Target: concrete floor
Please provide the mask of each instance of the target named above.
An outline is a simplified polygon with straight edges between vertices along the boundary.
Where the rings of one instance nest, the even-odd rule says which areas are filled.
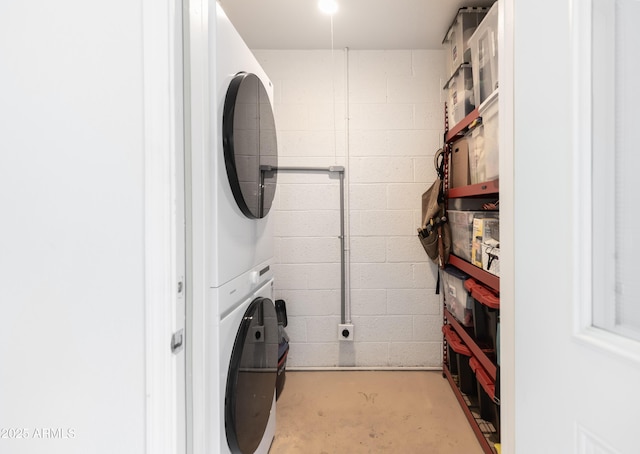
[[[297,453],[314,454],[394,453],[481,454],[482,450],[442,372],[412,371],[348,371],[326,372],[295,372],[287,371],[285,387],[277,403],[277,428],[270,454],[293,454]]]

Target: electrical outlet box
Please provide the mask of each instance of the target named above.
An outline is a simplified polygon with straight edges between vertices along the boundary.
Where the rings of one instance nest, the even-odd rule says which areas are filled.
[[[338,327],[338,336],[339,340],[346,341],[353,341],[354,339],[354,325],[352,324],[339,324]]]

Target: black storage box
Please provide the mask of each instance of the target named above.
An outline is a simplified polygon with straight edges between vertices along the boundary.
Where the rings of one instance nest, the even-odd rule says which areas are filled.
[[[448,366],[449,370],[452,375],[458,375],[458,369],[457,365],[458,361],[458,355],[453,349],[450,344],[446,347],[448,348]]]
[[[287,338],[285,333],[285,337],[282,337],[279,345],[278,352],[278,364],[277,368],[276,391],[276,400],[280,397],[286,380],[286,362],[289,350],[288,336]]]
[[[465,281],[465,287],[470,293],[473,299],[473,315],[474,333],[475,337],[478,342],[488,344],[492,350],[496,351],[497,343],[497,333],[499,316],[500,300],[498,296],[490,290],[471,278]]]
[[[463,393],[470,396],[475,396],[477,392],[476,383],[476,377],[469,364],[469,359],[472,355],[471,351],[463,342],[451,325],[444,325],[442,329],[449,348],[453,350],[456,354],[456,366],[458,378],[458,386]],[[450,357],[449,366],[450,373],[454,374],[451,367],[451,359]]]
[[[480,363],[475,357],[471,357],[469,361],[470,366],[476,377],[478,398],[479,398],[480,417],[486,421],[492,423],[496,430],[498,442],[500,438],[500,408],[498,399],[496,399],[496,385],[494,381]]]
[[[284,328],[288,325],[285,300],[275,300],[276,316],[277,314],[279,333],[278,362],[277,367],[276,392],[276,401],[280,396],[284,387],[286,379],[286,365],[289,349],[289,338]]]

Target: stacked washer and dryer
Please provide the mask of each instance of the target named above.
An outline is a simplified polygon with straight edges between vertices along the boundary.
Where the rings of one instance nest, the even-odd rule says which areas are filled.
[[[214,180],[211,185],[212,230],[210,234],[210,293],[206,313],[207,345],[206,368],[219,389],[211,391],[218,394],[208,398],[207,446],[215,453],[268,453],[275,431],[275,396],[280,336],[273,292],[273,226],[268,217],[276,186],[277,146],[272,104],[273,90],[271,81],[216,2],[215,54],[209,56],[214,63],[209,70],[210,109],[218,124],[209,126]]]

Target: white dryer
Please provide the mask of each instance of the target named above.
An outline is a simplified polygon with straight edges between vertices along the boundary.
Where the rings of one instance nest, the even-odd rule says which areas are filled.
[[[210,130],[210,140],[212,152],[213,175],[218,181],[212,185],[212,217],[215,221],[210,244],[211,270],[210,282],[212,287],[218,287],[263,262],[273,257],[273,224],[267,216],[275,193],[277,174],[269,169],[277,166],[277,141],[272,104],[273,98],[273,88],[270,80],[225,14],[220,5],[216,3],[215,52],[209,58],[215,63],[210,66],[210,108],[212,123]]]

